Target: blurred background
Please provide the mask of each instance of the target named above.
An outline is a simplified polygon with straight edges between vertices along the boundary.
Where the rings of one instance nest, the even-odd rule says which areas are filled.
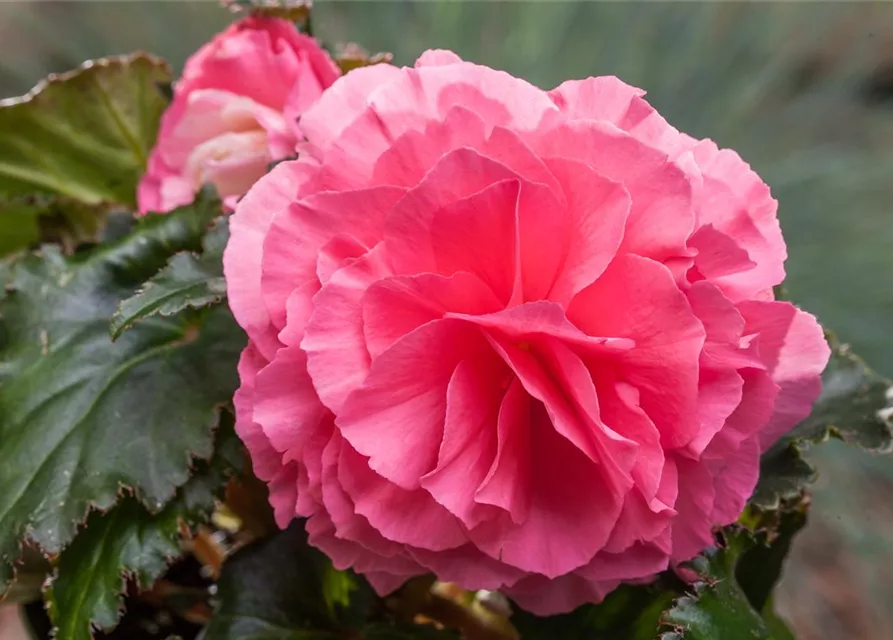
[[[893,3],[797,4],[522,2],[357,2],[317,0],[313,16],[313,31],[327,46],[355,41],[373,52],[392,51],[398,64],[410,64],[424,48],[451,48],[467,59],[507,70],[547,89],[569,78],[613,74],[648,91],[648,98],[672,124],[696,137],[711,137],[721,146],[735,148],[773,188],[789,249],[787,295],[819,318],[883,374],[893,374]],[[893,458],[871,456],[832,442],[814,449],[810,455],[821,471],[810,524],[798,539],[778,596],[778,607],[803,640],[882,640],[893,636]],[[22,94],[48,72],[68,70],[87,58],[142,49],[162,55],[178,70],[187,56],[232,20],[215,2],[137,0],[110,2],[0,2],[0,97]]]

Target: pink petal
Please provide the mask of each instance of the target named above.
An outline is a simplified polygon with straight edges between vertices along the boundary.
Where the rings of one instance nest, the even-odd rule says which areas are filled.
[[[514,378],[510,382],[501,402],[497,418],[497,444],[496,455],[474,494],[474,501],[481,505],[490,505],[504,510],[516,524],[523,524],[529,516],[530,500],[532,491],[531,448],[530,435],[524,427],[529,406],[530,399],[518,379]]]
[[[454,370],[462,359],[486,347],[486,342],[473,328],[454,320],[438,320],[422,326],[400,339],[373,361],[369,374],[338,410],[336,421],[343,435],[360,454],[369,457],[369,466],[381,476],[407,490],[419,488],[421,477],[435,468],[446,415],[447,388]],[[343,368],[344,363],[334,363]]]
[[[784,279],[784,261],[786,257],[786,249],[776,214],[777,203],[771,196],[769,188],[733,150],[720,150],[711,140],[702,140],[692,149],[693,157],[702,176],[701,184],[696,190],[696,205],[700,225],[710,224],[718,231],[734,239],[744,249],[755,264],[754,268],[725,278],[723,288],[734,301],[750,299],[769,290]]]
[[[582,354],[589,356],[619,354],[635,348],[635,342],[627,338],[599,337],[588,335],[580,330],[569,321],[563,309],[556,302],[544,301],[530,302],[494,313],[479,315],[456,313],[448,313],[448,317],[458,318],[496,332],[512,339],[523,340],[541,336],[549,336],[571,345]]]
[[[381,477],[369,468],[367,460],[349,446],[342,446],[339,468],[339,479],[342,487],[355,504],[356,512],[366,518],[371,526],[387,539],[422,549],[441,551],[458,547],[466,543],[468,539],[457,519],[439,504],[424,489],[405,490]]]
[[[375,163],[371,183],[375,185],[391,185],[413,187],[423,180],[427,172],[447,153],[456,149],[467,148],[478,150],[483,146],[486,138],[486,129],[483,120],[474,112],[458,104],[451,109],[443,120],[435,120],[427,123],[423,130],[410,130],[404,133],[385,149]],[[332,166],[332,172],[341,171],[340,167]],[[343,168],[350,165],[349,161],[340,163]],[[336,155],[341,155],[341,149],[333,150]]]
[[[529,575],[504,592],[525,610],[540,616],[556,615],[569,612],[584,604],[600,602],[619,585],[620,581],[592,581],[573,573],[552,578],[538,575]]]
[[[705,340],[705,331],[667,268],[651,260],[632,255],[617,256],[599,280],[576,296],[568,310],[568,318],[589,335],[625,337],[635,341],[636,347],[616,357],[625,379],[639,390],[641,405],[661,433],[661,440],[665,448],[683,446],[694,438],[700,428],[697,416],[698,402],[699,356]]]
[[[647,578],[663,571],[668,567],[669,557],[664,550],[654,545],[645,543],[637,543],[625,552],[614,554],[605,552],[597,554],[589,564],[576,570],[575,573],[591,581],[611,581],[620,580],[627,581],[639,578]]]
[[[411,548],[408,553],[421,565],[438,576],[441,581],[455,582],[469,589],[501,589],[516,582],[524,576],[523,572],[515,568],[491,558],[481,552],[472,545],[468,544],[458,548],[434,552],[422,549]]]
[[[719,459],[708,460],[708,465],[714,478],[714,486],[715,496],[711,518],[714,524],[722,526],[736,521],[741,514],[757,483],[760,467],[760,447],[758,438],[751,438],[741,443],[738,449]]]
[[[623,186],[605,179],[583,163],[570,160],[553,158],[547,161],[547,165],[557,179],[566,198],[569,215],[569,245],[561,272],[548,295],[549,299],[565,304],[578,292],[596,280],[614,257],[621,244],[631,204],[629,194]],[[540,251],[529,246],[528,251]]]
[[[475,360],[462,360],[455,369],[447,388],[444,433],[435,468],[421,478],[421,485],[442,505],[469,527],[474,527],[494,511],[475,501],[475,493],[487,475],[497,453],[496,431],[502,395],[501,380],[507,378],[508,372],[496,356],[492,353],[489,359],[482,357]]]
[[[603,473],[582,452],[563,436],[557,433],[545,408],[540,402],[529,398],[526,410],[522,404],[512,417],[517,423],[505,426],[515,439],[523,433],[530,441],[526,452],[518,452],[523,458],[517,462],[520,469],[513,474],[529,485],[529,508],[523,523],[517,525],[507,514],[481,524],[469,533],[478,548],[492,557],[524,570],[555,578],[588,563],[604,545],[618,516],[621,504],[609,491],[602,490]],[[592,488],[581,492],[580,487]]]
[[[537,133],[530,143],[542,157],[570,159],[585,163],[604,178],[622,184],[631,196],[632,204],[620,253],[628,252],[661,261],[690,255],[685,243],[693,230],[694,218],[690,180],[684,171],[669,161],[664,154],[649,147],[610,125],[593,121],[573,121]]]
[[[673,550],[672,559],[676,562],[687,561],[714,543],[712,529],[714,524],[712,517],[715,495],[712,476],[703,464],[677,456],[676,461],[679,474],[679,492],[675,507],[679,515],[674,521],[672,533]]]
[[[238,365],[238,372],[241,383],[234,395],[233,402],[236,415],[235,430],[251,453],[254,473],[264,480],[270,480],[282,466],[282,456],[273,447],[261,428],[254,420],[253,414],[254,406],[255,384],[258,372],[268,364],[253,344],[249,344],[242,352]]]
[[[485,314],[499,309],[501,305],[491,289],[476,276],[467,272],[459,271],[449,276],[427,273],[410,276],[394,276],[380,280],[371,285],[363,297],[363,325],[367,348],[374,359],[399,339],[425,323],[442,318],[449,312],[476,314]]]

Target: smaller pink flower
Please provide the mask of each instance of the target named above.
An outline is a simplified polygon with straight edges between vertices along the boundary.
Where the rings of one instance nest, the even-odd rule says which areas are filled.
[[[149,159],[147,171],[138,187],[139,212],[164,212],[191,202],[196,192],[205,184],[212,184],[230,207],[264,174],[271,162],[285,158],[294,152],[299,139],[298,118],[341,75],[335,63],[313,38],[299,33],[293,24],[285,20],[251,16],[233,24],[190,58],[176,87],[173,103],[163,117],[156,145]]]

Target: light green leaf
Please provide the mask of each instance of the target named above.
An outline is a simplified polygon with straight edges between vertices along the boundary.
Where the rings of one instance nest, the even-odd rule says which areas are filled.
[[[113,344],[108,336],[108,322],[118,303],[155,272],[177,251],[197,249],[207,225],[218,210],[218,204],[201,201],[170,214],[143,218],[132,233],[116,243],[66,258],[56,247],[46,246],[38,253],[25,255],[11,263],[7,293],[0,304],[0,561],[12,562],[23,539],[31,539],[48,552],[57,553],[70,541],[89,508],[108,509],[119,500],[122,486],[131,488],[139,500],[151,510],[160,510],[188,478],[192,457],[207,458],[211,453],[211,432],[220,405],[229,400],[236,385],[235,365],[244,340],[226,308],[145,322]]]
[[[167,103],[159,86],[170,81],[170,72],[163,61],[142,53],[88,61],[74,71],[49,77],[24,96],[0,101],[0,195],[11,196],[39,192],[67,196],[87,204],[107,202],[135,204],[136,187],[155,139],[160,117]]]
[[[94,242],[99,240],[100,232],[104,226],[107,212],[104,205],[90,205],[68,198],[56,196],[49,197],[39,196],[19,197],[0,201],[0,257],[24,249],[35,246],[40,242],[50,242],[59,243],[70,252],[83,242]]]
[[[219,493],[226,478],[238,460],[239,443],[229,419],[224,421],[216,438],[215,453],[209,463],[199,462],[193,475],[170,502],[158,513],[152,514],[134,498],[128,496],[106,513],[94,511],[69,547],[60,554],[52,584],[46,592],[49,612],[55,625],[55,640],[91,640],[91,629],[109,629],[117,623],[121,615],[124,599],[122,593],[128,576],[132,576],[141,589],[150,587],[167,568],[170,562],[181,555],[180,534],[182,525],[190,526],[206,520],[213,508],[215,495]]]
[[[38,211],[28,203],[23,201],[0,202],[0,257],[30,247],[38,242],[40,235],[38,220]]]
[[[239,14],[243,13],[260,16],[287,20],[293,22],[299,27],[305,26],[309,21],[313,2],[309,0],[223,0],[223,4],[228,7],[231,12]]]
[[[226,294],[226,284],[223,277],[222,254],[228,235],[228,219],[221,219],[205,238],[203,254],[180,253],[174,256],[165,268],[153,277],[133,296],[123,301],[112,317],[110,325],[112,340],[116,339],[137,321],[155,315],[169,316],[190,308],[202,308],[221,301]]]

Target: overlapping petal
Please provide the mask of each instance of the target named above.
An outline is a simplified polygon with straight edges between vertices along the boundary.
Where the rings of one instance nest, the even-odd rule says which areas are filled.
[[[784,250],[769,190],[738,157],[674,130],[643,98],[643,92],[610,77],[568,82],[548,94],[506,74],[461,61],[449,51],[432,51],[409,70],[378,64],[341,77],[302,118],[303,157],[281,165],[257,183],[237,207],[225,261],[232,309],[252,341],[239,368],[243,384],[236,397],[239,432],[252,452],[258,475],[269,482],[280,523],[289,509],[306,518],[311,543],[324,550],[338,567],[354,567],[382,593],[427,570],[469,588],[498,588],[535,613],[554,613],[600,599],[623,581],[643,581],[710,545],[714,529],[737,518],[756,482],[760,452],[808,413],[829,351],[812,316],[772,298],[771,287],[783,277]]]

